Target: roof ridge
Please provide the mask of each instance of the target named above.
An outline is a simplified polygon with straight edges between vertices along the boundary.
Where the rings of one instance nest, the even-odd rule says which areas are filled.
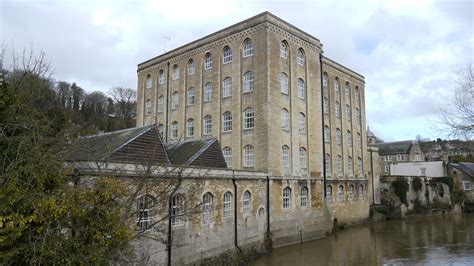
[[[113,150],[110,154],[111,155],[125,146],[139,137],[153,128],[153,126],[157,126],[154,124],[151,125],[143,128],[143,130],[133,137],[127,141],[118,146],[117,148]]]
[[[93,135],[83,136],[78,139],[89,139],[89,138],[105,136],[114,134],[121,133],[128,131],[136,130],[140,128],[135,127],[131,127],[131,128],[122,129],[120,130],[107,132],[95,134]],[[148,127],[154,126],[152,125],[148,125],[141,128],[145,129]]]
[[[203,141],[210,141],[205,145],[198,151],[192,156],[191,157],[186,163],[186,165],[189,165],[196,159],[206,150],[216,141],[217,141],[217,138],[211,138],[213,139],[205,140]]]

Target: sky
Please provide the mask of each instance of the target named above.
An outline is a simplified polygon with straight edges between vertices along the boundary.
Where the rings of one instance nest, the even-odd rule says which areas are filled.
[[[371,131],[385,141],[405,140],[414,139],[418,135],[429,139],[446,138],[446,133],[439,130],[439,126],[436,122],[440,108],[449,104],[454,88],[455,71],[473,63],[474,47],[474,0],[402,0],[302,1],[278,0],[274,1],[200,0],[181,1],[177,0],[115,0],[111,1],[87,0],[0,0],[0,33],[2,44],[7,47],[3,65],[7,68],[11,62],[11,50],[21,51],[32,48],[35,52],[44,51],[55,69],[53,78],[75,83],[90,92],[97,90],[105,92],[116,86],[137,88],[137,64],[151,58],[260,13],[268,11],[320,39],[323,44],[324,55],[365,76],[366,119]]]

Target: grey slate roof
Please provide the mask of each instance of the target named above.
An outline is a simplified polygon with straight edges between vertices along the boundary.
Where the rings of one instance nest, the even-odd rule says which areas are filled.
[[[387,155],[402,154],[406,154],[410,153],[411,147],[413,146],[413,142],[410,140],[406,141],[404,141],[392,142],[382,143],[377,145],[379,149],[379,155]]]
[[[168,151],[170,158],[173,164],[178,165],[193,166],[197,166],[217,168],[227,168],[227,165],[225,161],[221,151],[219,142],[214,138],[210,139],[200,140],[194,141],[184,142],[169,146]]]
[[[474,178],[474,163],[461,162],[457,164],[451,163],[450,164],[450,165],[457,169],[461,171],[466,175],[472,178],[473,176]]]

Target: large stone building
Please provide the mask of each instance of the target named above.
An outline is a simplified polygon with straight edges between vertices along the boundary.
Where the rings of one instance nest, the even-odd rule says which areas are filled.
[[[408,141],[402,141],[381,143],[377,144],[379,151],[379,167],[381,176],[387,176],[391,175],[390,169],[390,165],[395,163],[414,162],[421,162],[425,161],[424,154],[420,147],[420,144],[416,141],[406,140]]]

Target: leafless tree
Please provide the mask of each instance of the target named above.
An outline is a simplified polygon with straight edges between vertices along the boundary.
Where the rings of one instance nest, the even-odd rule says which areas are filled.
[[[125,121],[125,127],[128,128],[134,126],[133,119],[135,118],[136,110],[136,91],[132,89],[128,88],[118,87],[114,87],[110,92],[110,94],[113,98],[116,104],[116,108],[115,109],[116,113],[119,117]]]

